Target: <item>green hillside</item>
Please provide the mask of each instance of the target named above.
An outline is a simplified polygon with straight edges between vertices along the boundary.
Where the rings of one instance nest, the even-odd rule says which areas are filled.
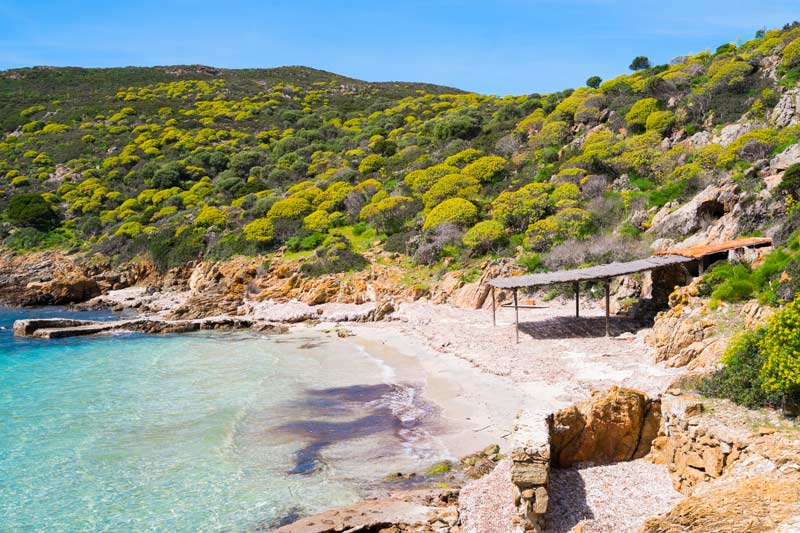
[[[639,256],[648,243],[648,219],[630,224],[630,214],[685,200],[723,172],[748,187],[759,187],[746,171],[755,161],[770,157],[798,140],[800,125],[776,125],[769,120],[781,94],[800,80],[800,28],[795,25],[758,34],[755,39],[654,66],[639,60],[632,72],[607,81],[589,79],[590,86],[558,93],[497,97],[421,83],[370,83],[303,67],[230,70],[200,66],[94,69],[41,67],[0,72],[0,238],[16,251],[56,247],[102,254],[120,262],[146,253],[163,269],[200,257],[219,259],[238,254],[268,253],[286,245],[292,251],[316,249],[325,266],[312,272],[347,269],[364,264],[347,248],[366,237],[421,264],[434,264],[445,256],[510,255],[535,265],[556,247],[572,249],[575,263]],[[699,132],[717,133],[722,126],[744,120],[760,125],[726,146],[715,142],[695,146],[686,139]],[[605,236],[600,253],[586,245],[588,236]],[[754,221],[753,232],[774,221]]]

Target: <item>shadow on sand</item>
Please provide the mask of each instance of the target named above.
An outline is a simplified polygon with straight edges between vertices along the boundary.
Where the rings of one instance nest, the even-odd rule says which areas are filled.
[[[597,337],[604,337],[606,333],[606,317],[565,317],[556,317],[534,322],[520,322],[519,327],[520,331],[534,339],[592,338]],[[652,327],[652,321],[612,315],[609,319],[609,334],[614,337],[624,333],[634,333],[642,329]]]

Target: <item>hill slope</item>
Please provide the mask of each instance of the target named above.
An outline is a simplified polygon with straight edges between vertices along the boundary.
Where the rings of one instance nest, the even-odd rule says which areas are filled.
[[[800,74],[800,28],[790,25],[739,45],[725,44],[713,52],[677,57],[670,64],[643,69],[588,87],[551,94],[496,97],[425,84],[365,82],[303,67],[233,70],[196,66],[96,69],[38,67],[0,72],[0,207],[4,214],[0,236],[17,251],[53,247],[103,254],[118,262],[146,253],[163,269],[197,258],[266,253],[285,245],[296,251],[317,249],[313,272],[345,270],[364,264],[349,248],[362,239],[381,240],[385,249],[404,253],[418,263],[433,264],[445,256],[475,257],[488,253],[517,256],[532,269],[543,260],[551,267],[641,256],[656,236],[680,240],[714,222],[732,206],[713,208],[687,229],[668,217],[683,203],[708,186],[725,184],[756,195],[767,186],[758,174],[771,170],[765,161],[798,141],[796,87]],[[765,216],[763,204],[727,233],[778,232],[784,218]]]

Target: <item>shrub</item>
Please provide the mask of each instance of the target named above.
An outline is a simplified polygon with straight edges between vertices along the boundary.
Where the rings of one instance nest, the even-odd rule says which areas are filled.
[[[151,234],[147,238],[147,247],[150,256],[157,268],[162,271],[185,264],[197,258],[202,252],[205,246],[203,233],[187,230],[175,235],[170,229]]]
[[[195,219],[194,224],[195,227],[200,227],[207,228],[213,226],[221,228],[225,225],[227,217],[225,213],[218,208],[210,206],[204,206]]]
[[[476,160],[464,167],[463,173],[473,177],[481,182],[491,182],[501,177],[507,171],[507,162],[504,158],[497,156],[485,156]]]
[[[544,219],[538,220],[529,226],[525,234],[524,245],[526,249],[534,251],[543,251],[549,247],[558,236],[558,223],[553,215]]]
[[[557,209],[563,209],[573,207],[577,207],[582,197],[579,187],[573,183],[566,182],[568,183],[563,183],[554,189],[550,196],[550,203]]]
[[[303,218],[303,226],[307,229],[311,231],[323,233],[327,232],[332,227],[329,214],[323,210],[317,210]]]
[[[762,389],[769,393],[778,393],[782,395],[800,399],[800,298],[797,298],[769,318],[763,332],[763,337],[758,344],[759,349],[764,360],[764,364],[761,369],[761,376],[763,380]]]
[[[788,69],[790,69],[800,65],[800,38],[797,38],[790,43],[783,49],[782,56],[782,66]]]
[[[332,234],[326,238],[321,247],[316,250],[312,259],[302,265],[301,270],[308,275],[315,276],[331,273],[359,270],[365,267],[369,263],[366,259],[353,251],[350,241],[344,236],[337,234]]]
[[[764,360],[758,348],[764,335],[762,329],[741,334],[727,349],[722,359],[724,366],[702,381],[698,388],[702,394],[713,397],[726,398],[749,408],[755,408],[770,404],[775,405],[780,401],[777,395],[765,392],[761,375],[761,370]]]
[[[444,164],[459,167],[469,164],[480,158],[484,154],[480,150],[473,148],[468,148],[444,159]]]
[[[467,231],[463,238],[463,244],[474,249],[479,253],[483,253],[491,249],[504,238],[504,228],[502,224],[495,220],[487,220],[478,223]]]
[[[41,194],[32,193],[18,195],[12,198],[6,210],[6,216],[10,222],[19,227],[31,227],[43,231],[51,230],[59,225],[59,218],[55,211],[46,199]]]
[[[629,112],[625,115],[625,119],[631,127],[637,131],[642,131],[645,129],[647,121],[651,113],[657,110],[660,104],[658,100],[654,98],[643,98],[634,103]]]
[[[548,196],[549,186],[541,183],[531,183],[514,192],[505,191],[500,194],[492,204],[492,213],[494,217],[514,232],[519,232],[524,230],[534,221],[539,219],[545,215],[550,204],[550,200]]]
[[[662,111],[654,111],[647,117],[646,124],[646,131],[655,131],[662,135],[666,134],[672,127],[675,121],[674,113],[668,110]]]
[[[424,169],[413,171],[406,175],[404,179],[405,184],[409,186],[412,190],[418,194],[423,194],[441,178],[446,175],[461,173],[457,167],[445,164],[438,164]]]
[[[247,240],[267,243],[273,240],[274,236],[274,227],[270,219],[264,218],[259,218],[244,226],[243,231]]]
[[[786,169],[780,183],[777,188],[777,192],[784,194],[791,194],[795,200],[800,199],[800,164],[796,163]]]
[[[267,217],[273,219],[280,219],[299,220],[310,214],[313,209],[310,202],[301,196],[291,196],[274,203],[268,212]]]
[[[461,227],[466,227],[473,224],[478,215],[478,210],[476,206],[467,200],[459,198],[452,198],[442,202],[432,209],[427,216],[423,225],[423,230],[428,230],[444,223],[451,223]]]
[[[479,181],[474,177],[461,174],[449,174],[439,179],[423,196],[423,202],[426,208],[434,206],[449,198],[457,197],[467,199],[473,201],[479,197],[481,189]]]
[[[595,88],[595,89],[599,88],[601,83],[602,83],[602,78],[598,76],[595,75],[590,77],[586,80],[586,84],[588,87]]]
[[[143,233],[145,228],[143,226],[140,222],[132,221],[121,224],[114,234],[116,236],[126,236],[132,238],[136,237]]]
[[[539,132],[534,135],[530,140],[531,146],[535,149],[544,149],[544,148],[560,146],[569,138],[570,132],[570,128],[568,123],[563,121],[553,121],[544,125]]]
[[[385,162],[384,158],[381,155],[373,154],[364,158],[359,164],[359,172],[362,174],[367,174],[375,172],[384,166]]]
[[[383,199],[378,202],[366,205],[361,211],[360,218],[366,220],[379,231],[389,233],[395,233],[401,230],[404,224],[413,217],[417,210],[417,204],[412,198],[405,196],[390,196]]]
[[[731,60],[722,60],[716,62],[709,67],[708,74],[713,88],[717,89],[721,89],[738,84],[744,81],[745,77],[752,72],[753,68],[749,63],[743,61]]]

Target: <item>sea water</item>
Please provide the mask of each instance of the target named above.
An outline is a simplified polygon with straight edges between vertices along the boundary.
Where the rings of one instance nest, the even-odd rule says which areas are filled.
[[[68,313],[58,309],[34,310],[0,309],[0,447],[0,531],[234,531],[267,530],[293,518],[358,500],[388,472],[418,469],[448,454],[428,430],[436,425],[436,409],[424,401],[419,384],[398,382],[392,369],[354,342],[310,329],[282,335],[262,335],[245,332],[218,332],[166,335],[118,334],[53,340],[19,339],[11,335],[13,319],[37,316],[72,316],[88,318],[112,318],[109,313]]]

